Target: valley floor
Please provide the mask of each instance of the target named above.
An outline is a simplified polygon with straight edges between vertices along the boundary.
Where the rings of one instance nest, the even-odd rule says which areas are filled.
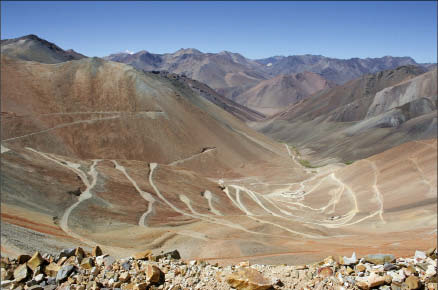
[[[409,255],[414,249],[436,247],[436,139],[407,143],[350,165],[334,164],[318,168],[306,168],[301,165],[295,151],[285,144],[283,150],[284,158],[267,164],[243,166],[228,176],[206,177],[190,170],[213,156],[216,148],[209,148],[195,155],[163,164],[124,160],[77,160],[28,148],[2,146],[2,169],[6,176],[2,186],[2,254],[13,256],[25,251],[37,250],[53,253],[78,243],[87,248],[99,243],[110,254],[120,257],[142,249],[162,250],[179,249],[184,258],[231,264],[244,260],[256,263],[273,264],[300,264],[312,262],[332,254],[349,255],[353,250],[362,255],[378,252],[390,252],[400,256]],[[46,194],[46,202],[64,210],[54,215],[36,200],[27,200],[19,194],[27,187],[19,187],[13,195],[13,188],[27,183],[35,186],[32,190],[51,188]],[[67,191],[66,186],[79,191],[79,198],[72,193],[59,197],[59,190]],[[410,182],[400,186],[404,179]]]

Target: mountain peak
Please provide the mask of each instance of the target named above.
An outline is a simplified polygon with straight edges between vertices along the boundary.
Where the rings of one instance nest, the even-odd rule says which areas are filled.
[[[6,39],[2,39],[1,42],[3,44],[8,44],[20,41],[21,40],[31,40],[36,41],[42,43],[46,45],[54,46],[58,47],[56,45],[46,40],[41,38],[34,34],[31,34],[27,35],[15,38]]]
[[[174,55],[179,56],[179,55],[188,54],[202,54],[202,52],[194,48],[182,48],[180,49],[174,53]]]
[[[72,50],[64,50],[55,44],[43,39],[38,36],[33,34],[29,34],[21,37],[1,40],[1,53],[7,55],[10,57],[18,58],[23,60],[34,61],[45,63],[57,63],[72,60],[77,60],[87,57]]]

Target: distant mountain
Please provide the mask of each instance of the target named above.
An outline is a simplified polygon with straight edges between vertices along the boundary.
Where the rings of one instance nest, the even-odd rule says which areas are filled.
[[[213,103],[220,107],[226,111],[229,112],[242,121],[258,121],[264,119],[266,116],[258,112],[250,109],[231,100],[219,94],[214,90],[205,84],[182,75],[171,73],[164,71],[152,71],[153,74],[158,74],[169,79],[180,83],[186,85],[201,96],[207,99]]]
[[[296,105],[292,105],[287,111],[288,118],[297,119],[308,121],[316,118],[320,118],[326,120],[340,122],[348,122],[359,121],[365,118],[369,107],[373,101],[374,96],[381,90],[417,76],[425,72],[425,69],[417,66],[404,66],[393,70],[388,70],[373,74],[366,75],[340,86],[335,87],[330,90],[318,93]],[[287,113],[281,113],[283,116]]]
[[[288,105],[293,104],[321,90],[335,86],[334,84],[328,81],[317,74],[308,72],[307,72],[288,75],[279,75],[271,79],[262,81],[255,86],[236,97],[235,101],[255,110],[268,114],[272,114],[285,109]]]
[[[418,64],[411,57],[395,57],[387,56],[380,58],[370,58],[362,59],[358,58],[344,59],[340,59],[330,58],[318,55],[295,55],[286,57],[274,57],[256,60],[256,62],[264,65],[264,71],[271,76],[275,76],[281,74],[290,74],[308,71],[320,74],[326,79],[336,83],[341,84],[366,74],[379,72],[383,70],[392,69],[405,65],[414,65]]]
[[[183,73],[190,77],[198,80],[207,84],[215,89],[239,85],[241,81],[237,83],[230,83],[230,77],[239,72],[249,73],[251,77],[260,80],[271,78],[283,74],[293,74],[307,71],[317,73],[328,80],[341,84],[366,74],[392,69],[405,65],[418,65],[411,57],[397,57],[387,56],[379,58],[368,58],[362,59],[358,58],[344,59],[329,58],[319,55],[306,55],[276,56],[263,59],[251,60],[239,54],[224,51],[219,53],[203,53],[195,49],[181,49],[174,53],[166,54],[152,54],[143,50],[134,54],[124,53],[112,54],[105,59],[131,64],[139,68],[149,70],[154,68],[177,73]],[[423,64],[429,66],[434,64]]]
[[[155,54],[145,51],[141,51],[133,54],[129,53],[112,54],[104,59],[125,63],[144,70],[164,70],[174,73],[182,74],[206,84],[220,94],[243,105],[249,106],[264,113],[277,111],[277,109],[267,109],[270,105],[283,106],[289,100],[293,103],[297,98],[304,97],[309,93],[301,94],[299,87],[307,84],[298,85],[299,81],[295,82],[296,92],[292,92],[288,97],[283,97],[290,92],[275,85],[281,78],[275,78],[281,75],[290,75],[299,73],[310,72],[317,74],[324,79],[337,84],[342,84],[367,74],[395,68],[406,65],[419,65],[411,57],[395,57],[387,56],[380,58],[366,58],[338,59],[315,55],[276,56],[263,59],[251,60],[239,54],[225,51],[218,53],[204,53],[196,49],[180,49],[174,53],[160,54]],[[426,68],[433,66],[433,64],[421,64]],[[276,100],[267,100],[275,94]],[[289,82],[283,78],[283,82]],[[309,92],[315,92],[311,88]]]
[[[33,61],[50,64],[86,58],[85,56],[72,50],[63,50],[58,46],[35,35],[29,35],[17,38],[1,40],[1,49],[2,55],[13,58],[29,61]],[[181,82],[182,84],[187,85],[197,93],[233,115],[243,121],[256,121],[265,117],[263,114],[256,112],[222,96],[208,86],[185,76],[161,71],[160,76]],[[112,60],[122,63],[128,63],[137,68],[142,70],[151,71],[157,69],[162,64],[163,60],[160,55],[152,54],[146,51],[141,51],[135,54],[125,53],[115,54],[111,56]],[[180,57],[184,58],[184,55],[201,55],[202,53],[194,49],[181,49],[171,56],[165,56],[168,58],[176,58]],[[237,54],[225,53],[224,51],[225,58],[237,60],[243,58]]]
[[[104,59],[129,64],[139,69],[148,70],[164,70],[173,73],[183,74],[191,78],[204,83],[217,90],[250,85],[255,85],[260,81],[266,79],[267,75],[263,71],[263,65],[248,59],[239,54],[224,51],[219,53],[203,53],[198,50],[192,48],[190,49],[180,49],[174,53],[162,54],[153,54],[146,51],[142,51],[132,54],[124,53],[112,54]]]
[[[260,123],[252,125],[253,127],[275,139],[290,143],[302,148],[310,149],[310,156],[322,163],[335,159],[345,161],[361,159],[409,141],[421,139],[436,138],[437,132],[437,70],[426,72],[424,68],[416,66],[405,66],[392,70],[387,70],[374,74],[366,75],[342,85],[317,93],[310,97],[295,104],[290,105],[288,109]]]
[[[428,70],[429,71],[436,69],[437,69],[437,64],[435,63],[421,63],[420,65],[424,68]]]
[[[73,60],[77,60],[85,58],[87,57],[72,50],[64,50],[58,46],[35,35],[28,35],[18,38],[1,40],[1,54],[16,58],[29,61],[35,61],[43,63],[48,63],[50,64]]]

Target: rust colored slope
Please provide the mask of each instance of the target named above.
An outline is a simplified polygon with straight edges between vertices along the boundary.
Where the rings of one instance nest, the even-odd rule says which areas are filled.
[[[80,158],[97,158],[138,160],[168,163],[199,153],[206,148],[214,147],[218,149],[213,161],[219,164],[214,171],[231,169],[249,161],[254,162],[271,159],[276,156],[280,145],[248,128],[233,116],[196,94],[187,86],[176,85],[167,79],[142,73],[127,65],[95,59],[86,59],[51,65],[15,60],[2,56],[2,110],[7,113],[2,114],[2,143],[11,146],[29,146],[42,151]]]

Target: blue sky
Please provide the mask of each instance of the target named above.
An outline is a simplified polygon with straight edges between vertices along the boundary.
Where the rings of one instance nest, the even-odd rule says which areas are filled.
[[[89,56],[103,56],[113,53],[127,50],[134,51],[145,50],[156,53],[173,52],[181,48],[193,47],[205,52],[218,52],[224,50],[240,53],[249,58],[262,58],[276,55],[317,54],[336,58],[396,56],[411,56],[418,62],[436,62],[437,48],[437,1],[421,2],[353,2],[181,2],[9,2],[1,1],[1,39],[17,37],[28,34],[35,34],[66,49],[70,48]]]

